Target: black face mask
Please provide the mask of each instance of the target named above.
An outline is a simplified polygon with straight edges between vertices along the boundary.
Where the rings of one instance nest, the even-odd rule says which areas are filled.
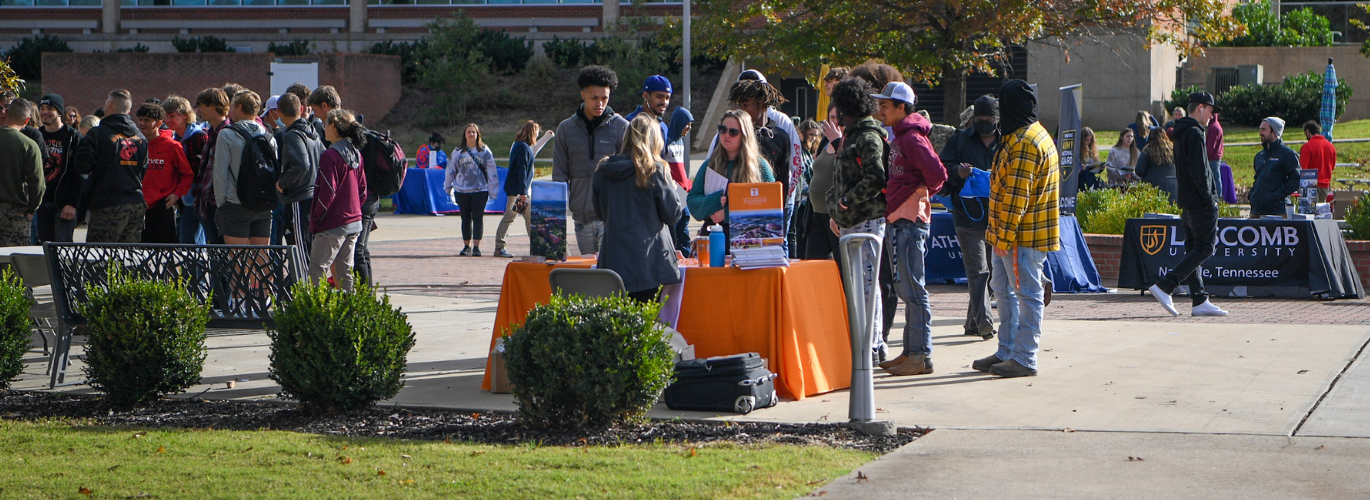
[[[974,122],[973,126],[977,134],[982,137],[990,137],[996,135],[998,132],[997,128],[998,124],[997,121],[979,121]]]

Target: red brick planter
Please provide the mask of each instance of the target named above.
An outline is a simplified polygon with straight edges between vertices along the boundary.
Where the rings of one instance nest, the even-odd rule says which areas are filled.
[[[1367,288],[1370,288],[1370,241],[1364,240],[1347,240],[1346,243],[1363,285]]]
[[[1123,241],[1123,235],[1093,234],[1084,234],[1085,238],[1095,265],[1102,280],[1116,280],[1119,275],[1119,265]],[[1370,259],[1366,262],[1370,266]],[[1366,254],[1369,259],[1370,254]]]

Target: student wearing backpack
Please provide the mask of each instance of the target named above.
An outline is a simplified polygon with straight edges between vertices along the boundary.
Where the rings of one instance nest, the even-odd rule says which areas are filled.
[[[354,248],[363,229],[362,205],[368,198],[367,185],[360,148],[367,142],[364,128],[356,122],[353,114],[345,110],[332,110],[325,118],[325,137],[332,145],[321,155],[309,224],[313,234],[309,259],[309,278],[316,283],[326,278],[330,268],[337,284],[344,290],[351,291],[354,285]]]
[[[462,145],[454,149],[449,159],[445,177],[444,188],[448,194],[461,209],[463,249],[460,256],[482,256],[479,247],[483,231],[483,218],[485,207],[489,199],[496,197],[499,187],[498,172],[492,152],[483,142],[479,127],[473,123],[464,128]]]
[[[295,94],[286,93],[278,101],[278,111],[285,125],[280,136],[281,160],[281,177],[277,184],[283,206],[284,239],[289,244],[298,246],[302,256],[309,254],[310,229],[308,225],[307,213],[312,205],[320,158],[324,150],[321,140],[310,123],[302,118],[302,104]]]
[[[263,126],[254,120],[261,106],[260,97],[253,91],[243,91],[234,96],[228,115],[233,124],[217,136],[215,147],[213,170],[213,184],[216,207],[215,222],[227,245],[268,245],[270,239],[273,204],[266,204],[258,195],[256,186],[244,182],[244,169],[254,167],[243,163],[245,157],[250,160],[255,156],[268,161],[274,167],[276,163],[276,142]],[[267,189],[273,201],[275,179],[271,179]]]

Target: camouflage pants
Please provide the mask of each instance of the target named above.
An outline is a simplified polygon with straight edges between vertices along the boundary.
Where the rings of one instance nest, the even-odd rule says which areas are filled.
[[[86,241],[93,243],[140,243],[144,226],[146,206],[143,202],[117,205],[91,211]]]
[[[21,246],[30,244],[31,227],[32,223],[28,216],[26,207],[7,203],[0,203],[0,247]]]

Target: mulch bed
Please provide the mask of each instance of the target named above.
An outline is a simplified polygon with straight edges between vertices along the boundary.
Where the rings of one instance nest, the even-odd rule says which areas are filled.
[[[39,392],[9,391],[0,394],[0,418],[12,420],[79,419],[90,421],[97,425],[138,427],[249,430],[267,429],[340,436],[435,440],[501,445],[527,443],[556,446],[614,445],[658,442],[692,444],[727,442],[743,444],[774,443],[829,446],[888,453],[926,433],[923,429],[901,430],[896,436],[869,436],[836,424],[704,423],[674,420],[654,422],[638,427],[618,427],[602,430],[550,431],[524,427],[514,415],[497,413],[467,413],[439,410],[380,407],[338,415],[307,416],[293,405],[267,402],[215,401],[191,399],[170,399],[130,411],[114,411],[102,405],[99,397]]]

